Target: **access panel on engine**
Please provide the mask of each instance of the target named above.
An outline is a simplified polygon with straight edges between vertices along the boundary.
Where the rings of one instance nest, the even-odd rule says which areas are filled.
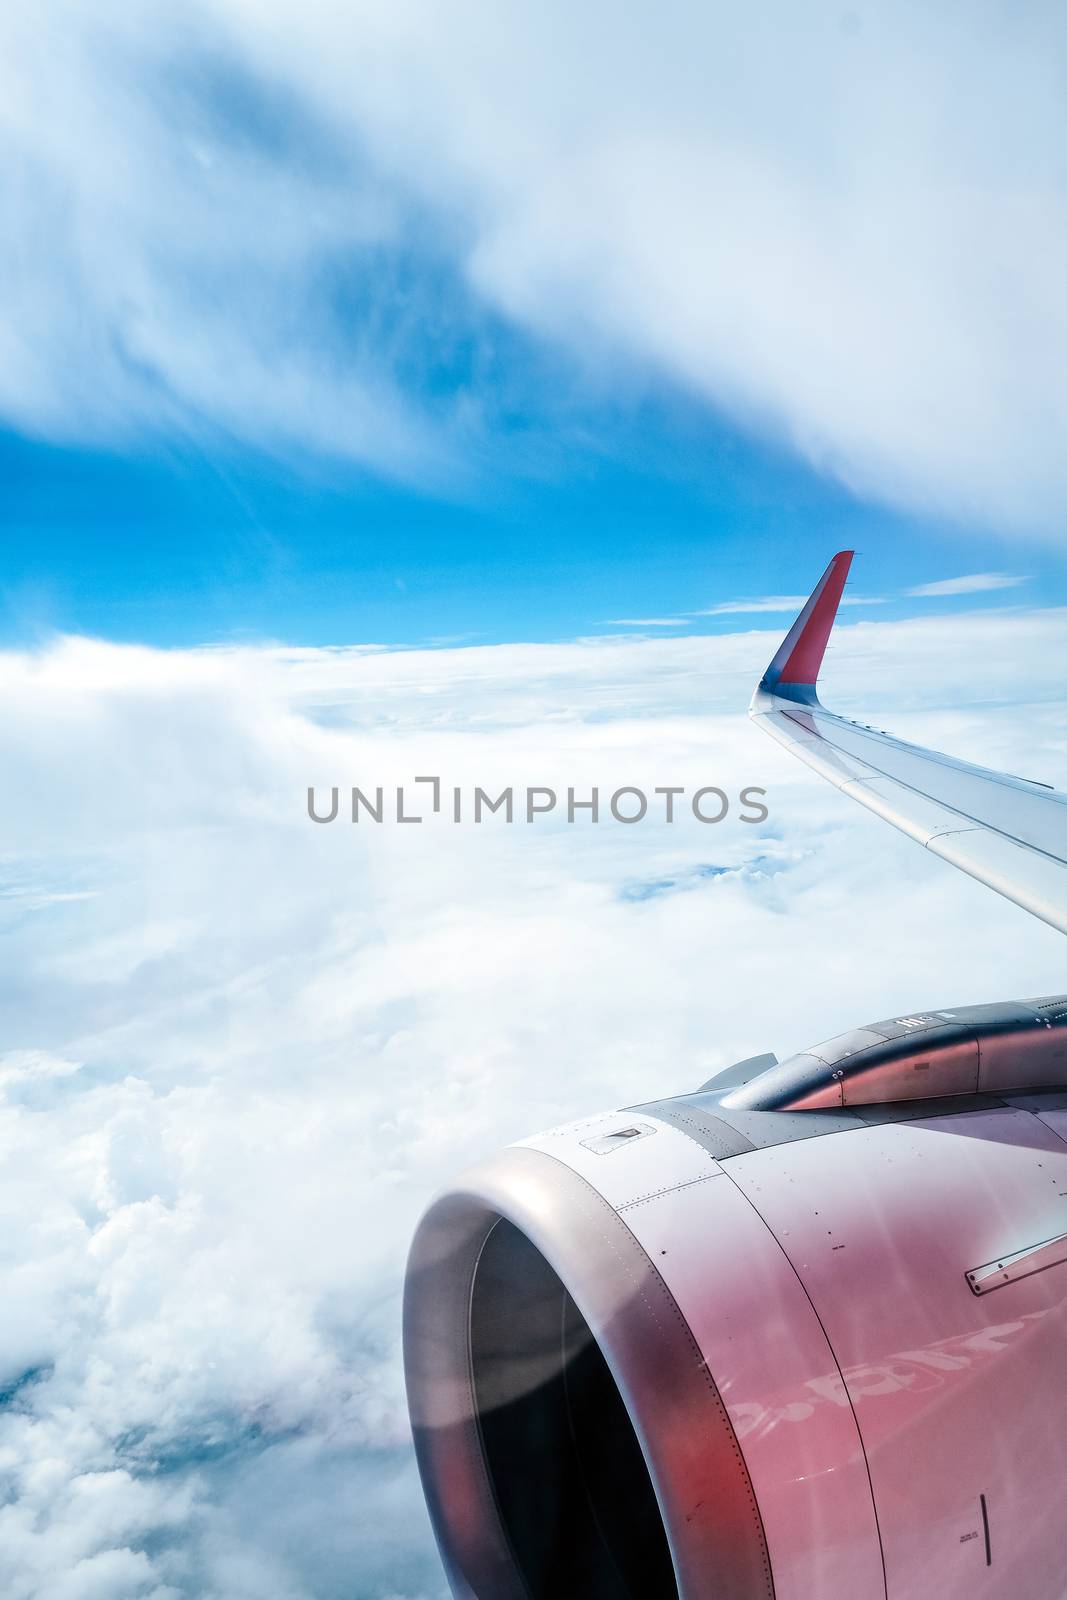
[[[968,1269],[1067,1231],[1067,1143],[1048,1124],[1023,1109],[972,1112],[879,1127],[762,1150],[729,1161],[727,1170],[778,1237],[809,1294],[841,1365],[869,1463],[885,1559],[889,1600],[936,1594],[940,1600],[1051,1600],[1062,1595],[1067,1564],[1067,1521],[1061,1512],[1067,1463],[1067,1262],[977,1297],[967,1279]]]

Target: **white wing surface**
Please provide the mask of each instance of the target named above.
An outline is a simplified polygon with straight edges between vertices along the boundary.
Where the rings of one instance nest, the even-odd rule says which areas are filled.
[[[760,682],[749,709],[753,720],[822,776],[936,854],[1061,931],[1067,932],[1067,797],[1048,786],[991,770],[901,740],[827,711],[816,694],[818,674],[854,552],[844,551],[835,555]]]

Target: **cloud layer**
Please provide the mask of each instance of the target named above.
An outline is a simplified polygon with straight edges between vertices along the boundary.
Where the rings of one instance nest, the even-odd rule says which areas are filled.
[[[410,1459],[398,1365],[398,1295],[407,1237],[431,1191],[497,1144],[585,1112],[699,1084],[719,1065],[762,1049],[788,1050],[887,1011],[1062,988],[1061,939],[843,801],[751,728],[739,710],[776,641],[753,635],[418,652],[220,650],[165,653],[65,639],[38,653],[0,655],[0,754],[6,774],[0,907],[10,937],[0,980],[8,1051],[0,1060],[0,1209],[6,1217],[0,1364],[0,1589],[18,1600],[437,1600],[442,1587]],[[1055,782],[1067,779],[1063,689],[1046,678],[1066,621],[1062,612],[843,627],[829,662],[829,699],[913,736]],[[306,785],[392,784],[435,771],[448,783],[765,785],[768,826],[519,824],[315,827],[304,814]]]
[[[1064,75],[1067,38],[1062,6],[892,4],[737,7],[667,0],[654,15],[593,0],[532,8],[311,0],[212,0],[145,13],[112,3],[88,16],[70,0],[49,0],[41,9],[6,11],[0,154],[0,222],[12,240],[0,277],[8,312],[0,342],[0,409],[16,425],[51,437],[114,440],[157,430],[198,439],[234,436],[273,450],[334,454],[409,478],[453,481],[495,449],[532,346],[508,363],[508,329],[567,355],[546,395],[616,392],[662,374],[869,496],[1000,526],[1061,535],[1066,507],[1067,332]]]

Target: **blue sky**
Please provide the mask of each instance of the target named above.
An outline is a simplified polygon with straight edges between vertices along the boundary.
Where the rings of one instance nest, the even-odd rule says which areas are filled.
[[[638,15],[549,9],[505,18],[464,4],[445,29],[432,14],[366,5],[347,28],[329,6],[269,5],[267,26],[237,0],[140,17],[116,7],[97,28],[53,0],[63,51],[13,22],[8,118],[0,132],[0,226],[18,245],[0,267],[7,321],[0,347],[0,458],[4,473],[0,640],[22,643],[60,629],[171,645],[260,637],[301,643],[550,640],[602,632],[616,619],[670,618],[744,598],[804,593],[834,548],[857,546],[856,592],[881,600],[877,615],[1058,601],[1065,589],[1067,337],[1054,262],[1067,242],[1064,182],[1055,154],[1062,111],[1053,66],[1067,51],[1062,29],[1013,32],[993,13],[963,42],[917,5],[842,23],[838,7],[778,15],[779,51],[726,11],[700,15],[672,0],[659,20],[661,55],[650,54]],[[903,592],[923,583],[989,571],[1028,579],[1016,588],[915,600]],[[923,116],[899,122],[919,55],[928,62]],[[748,626],[743,613],[687,619],[695,632]]]
[[[261,639],[311,645],[373,640],[387,645],[553,639],[618,632],[720,632],[786,621],[787,611],[690,615],[728,602],[805,593],[834,549],[852,545],[861,552],[851,596],[878,602],[851,614],[881,618],[993,606],[1054,604],[1064,596],[1064,563],[1042,545],[894,511],[863,499],[686,397],[658,393],[627,410],[590,407],[558,441],[545,442],[542,418],[518,419],[542,431],[543,460],[537,475],[490,467],[463,495],[410,487],[319,459],[285,460],[231,447],[160,450],[71,449],[6,434],[0,450],[6,484],[1,627],[5,643],[27,643],[59,631],[170,645]],[[916,599],[906,591],[937,580],[992,572],[1026,578],[1018,587]]]

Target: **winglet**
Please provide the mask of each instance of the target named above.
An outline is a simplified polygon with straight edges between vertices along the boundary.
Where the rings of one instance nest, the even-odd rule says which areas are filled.
[[[816,684],[829,637],[838,609],[854,552],[842,551],[835,554],[767,669],[757,689],[783,698],[809,704],[817,701]]]

